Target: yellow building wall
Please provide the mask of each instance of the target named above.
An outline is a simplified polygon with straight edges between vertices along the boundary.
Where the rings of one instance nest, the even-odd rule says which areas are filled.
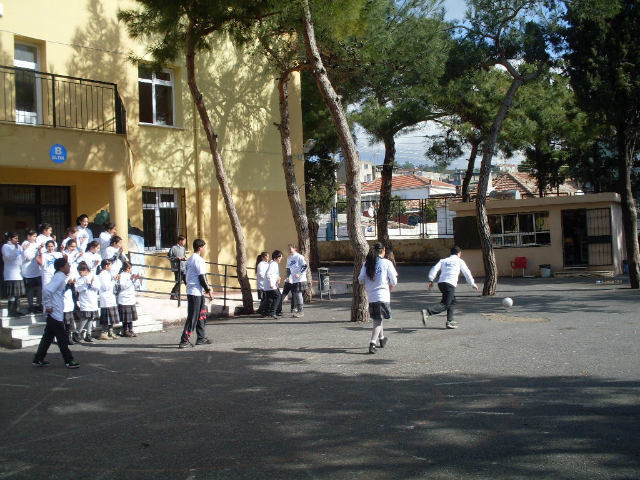
[[[510,276],[512,271],[510,262],[517,257],[526,257],[527,261],[526,275],[540,276],[539,265],[550,264],[552,273],[564,269],[562,221],[562,210],[581,209],[611,208],[612,244],[612,253],[613,259],[611,265],[588,267],[593,270],[612,270],[617,274],[622,273],[622,259],[623,251],[620,200],[619,195],[612,193],[603,194],[538,198],[518,200],[491,200],[487,202],[487,215],[549,211],[551,242],[550,246],[493,248],[499,276]],[[474,276],[484,276],[484,267],[481,249],[467,249],[463,251],[462,256]],[[475,203],[453,203],[450,208],[456,212],[458,216],[475,216]],[[522,270],[517,270],[514,275],[522,275]]]
[[[124,171],[127,176],[127,215],[133,227],[142,228],[142,187],[179,188],[185,190],[188,243],[189,247],[197,233],[196,151],[200,162],[200,214],[203,219],[203,237],[208,242],[207,261],[235,264],[235,246],[231,229],[214,170],[208,142],[195,111],[187,83],[187,73],[182,60],[174,66],[175,127],[140,125],[138,121],[138,65],[129,59],[131,53],[144,58],[146,45],[131,40],[115,16],[119,8],[138,7],[132,1],[67,0],[63,3],[46,0],[4,0],[4,15],[0,20],[0,63],[13,66],[14,42],[20,40],[39,44],[41,51],[41,70],[52,73],[116,83],[127,112],[127,136],[7,124],[0,125],[0,138],[4,147],[0,152],[0,183],[60,184],[72,186],[72,219],[79,213],[87,213],[91,218],[110,203],[109,178],[105,172]],[[197,55],[198,81],[216,133],[227,176],[244,230],[250,266],[260,251],[284,250],[287,244],[297,240],[285,187],[279,132],[273,124],[279,121],[276,75],[264,58],[236,47],[225,37],[213,42],[212,51]],[[299,75],[294,74],[290,83],[291,133],[298,185],[304,184],[303,162],[296,157],[302,153],[301,92]],[[53,143],[62,143],[70,156],[65,164],[53,166],[47,151]],[[88,174],[88,170],[104,173]]]

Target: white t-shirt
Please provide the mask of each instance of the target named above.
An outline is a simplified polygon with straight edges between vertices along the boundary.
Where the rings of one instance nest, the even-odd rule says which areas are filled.
[[[442,259],[430,270],[428,278],[432,283],[440,270],[441,270],[440,277],[438,283],[447,283],[455,287],[457,286],[459,274],[462,272],[468,284],[474,287],[476,286],[475,282],[465,262],[461,258],[456,255],[452,255],[444,259]]]
[[[42,253],[42,257],[43,263],[41,272],[42,274],[42,287],[46,286],[52,279],[55,272],[54,263],[57,258],[62,258],[62,253],[53,251],[55,252],[50,253],[46,251]]]
[[[32,243],[27,241],[22,244],[22,276],[25,278],[36,278],[41,276],[41,268],[38,262],[39,248],[36,243]]]
[[[100,252],[103,259],[108,258],[106,248],[110,246],[110,241],[112,236],[109,232],[105,231],[100,234],[100,235],[98,240],[100,244]]]
[[[368,295],[368,300],[370,303],[377,302],[390,302],[390,295],[389,284],[393,285],[397,285],[397,272],[392,262],[384,258],[378,257],[376,261],[374,281],[370,280],[366,273],[365,265],[364,264],[358,277],[359,283],[364,284]]]
[[[287,262],[287,267],[290,271],[290,283],[298,283],[306,281],[306,277],[304,274],[307,268],[307,265],[305,259],[302,255],[296,252],[288,257]],[[295,278],[297,274],[299,277]]]
[[[203,288],[200,283],[199,278],[200,275],[206,275],[206,265],[204,260],[198,253],[193,253],[185,263],[185,267],[187,287],[187,295],[202,296],[203,294]]]
[[[54,239],[50,236],[46,236],[43,234],[39,234],[36,238],[36,243],[38,246],[42,245],[46,245],[46,242]],[[57,251],[58,248],[58,244],[54,240],[54,246]]]
[[[87,264],[93,274],[95,275],[97,268],[100,264],[102,259],[101,255],[98,253],[93,253],[89,251],[85,251],[84,253],[78,260],[79,263],[83,261]]]
[[[91,273],[85,276],[80,275],[76,281],[76,290],[78,293],[78,305],[81,311],[89,311],[93,312],[99,310],[98,295],[98,291],[100,283],[95,274]]]
[[[117,305],[116,297],[114,294],[114,287],[116,282],[111,275],[111,271],[107,270],[103,270],[99,276],[99,284],[100,306],[101,308],[116,307]]]
[[[84,252],[87,248],[88,244],[93,240],[93,236],[92,232],[88,227],[84,228],[80,226],[77,226],[77,235],[78,249]]]
[[[278,287],[278,279],[280,275],[279,263],[272,260],[269,264],[269,266],[265,275],[265,290],[276,290]]]
[[[42,300],[45,311],[49,308],[53,308],[53,312],[49,314],[56,320],[62,322],[64,318],[63,314],[64,308],[64,300],[63,296],[67,283],[67,276],[62,272],[59,271],[54,274],[52,280],[43,289],[43,293]]]
[[[4,280],[11,281],[21,280],[23,279],[21,271],[22,261],[22,249],[20,245],[15,245],[9,242],[8,242],[3,245],[1,250],[4,263]]]
[[[265,290],[265,286],[266,282],[265,275],[269,266],[269,263],[263,260],[258,265],[256,270],[257,272],[257,286],[258,290]]]
[[[73,296],[73,291],[71,287],[69,286],[64,292],[64,311],[65,313],[69,312],[73,312],[75,309],[75,302]]]
[[[108,259],[113,261],[111,271],[113,276],[117,275],[120,271],[122,267],[122,262],[120,259],[120,248],[118,247],[110,246],[106,248],[106,256],[103,258]]]
[[[120,286],[120,287],[117,299],[117,303],[120,305],[136,305],[135,281],[131,279],[131,273],[126,272],[122,272],[118,281]]]
[[[70,275],[75,279],[78,275],[77,268],[80,261],[80,257],[81,253],[77,249],[72,252],[66,250],[63,252],[63,256],[66,256],[67,260],[71,267]]]

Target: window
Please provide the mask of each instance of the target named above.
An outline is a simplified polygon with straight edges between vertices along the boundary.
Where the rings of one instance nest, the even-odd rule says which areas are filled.
[[[533,213],[523,213],[499,215],[489,215],[489,222],[493,246],[497,248],[506,247],[522,247],[529,246],[550,245],[550,237],[549,212],[535,212]]]
[[[17,70],[15,74],[15,107],[16,123],[36,125],[42,123],[42,93],[41,76],[34,72],[39,70],[40,56],[40,52],[38,46],[34,44],[22,43],[14,43],[14,66],[22,69],[33,70],[33,73],[25,70]]]
[[[170,126],[174,126],[174,72],[169,69],[163,69],[160,71],[154,71],[151,67],[144,65],[139,65],[138,69],[139,83],[139,121],[143,124],[148,124]]]
[[[186,216],[184,196],[183,190],[175,189],[161,189],[144,187],[142,192],[143,214],[143,225],[145,245],[145,250],[155,250],[168,249],[176,244],[178,235],[186,235]]]

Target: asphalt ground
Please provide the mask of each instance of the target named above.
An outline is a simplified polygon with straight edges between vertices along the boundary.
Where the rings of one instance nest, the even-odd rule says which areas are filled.
[[[458,330],[445,330],[443,314],[423,326],[418,310],[439,300],[439,292],[426,292],[426,267],[399,267],[399,286],[392,292],[392,320],[384,321],[389,344],[374,355],[367,354],[371,325],[349,323],[350,297],[343,296],[306,305],[304,318],[261,319],[253,316],[208,321],[207,334],[215,343],[186,350],[177,350],[181,329],[71,347],[82,368],[68,371],[54,345],[47,358],[53,365],[42,369],[31,366],[35,347],[17,351],[0,350],[0,479],[401,479],[640,478],[640,391],[639,370],[640,292],[631,290],[628,283],[595,284],[595,279],[500,278],[497,298],[485,298],[461,281],[458,290]],[[332,279],[350,278],[349,267],[332,268]],[[500,306],[502,296],[514,298],[514,306],[507,310]]]

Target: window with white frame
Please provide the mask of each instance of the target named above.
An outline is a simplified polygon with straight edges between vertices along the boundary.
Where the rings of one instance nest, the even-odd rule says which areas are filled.
[[[147,124],[169,126],[174,126],[174,80],[175,76],[172,70],[164,68],[158,71],[153,70],[149,65],[139,65],[138,69],[139,101],[139,120],[141,124]]]
[[[186,218],[184,196],[183,189],[171,189],[143,187],[142,193],[143,213],[143,226],[145,246],[145,250],[159,250],[168,249],[177,243],[178,235],[185,235],[186,227]]]
[[[499,215],[489,215],[489,221],[493,246],[497,248],[506,247],[524,247],[531,246],[550,245],[550,235],[549,212],[533,212],[529,213],[518,213]]]

